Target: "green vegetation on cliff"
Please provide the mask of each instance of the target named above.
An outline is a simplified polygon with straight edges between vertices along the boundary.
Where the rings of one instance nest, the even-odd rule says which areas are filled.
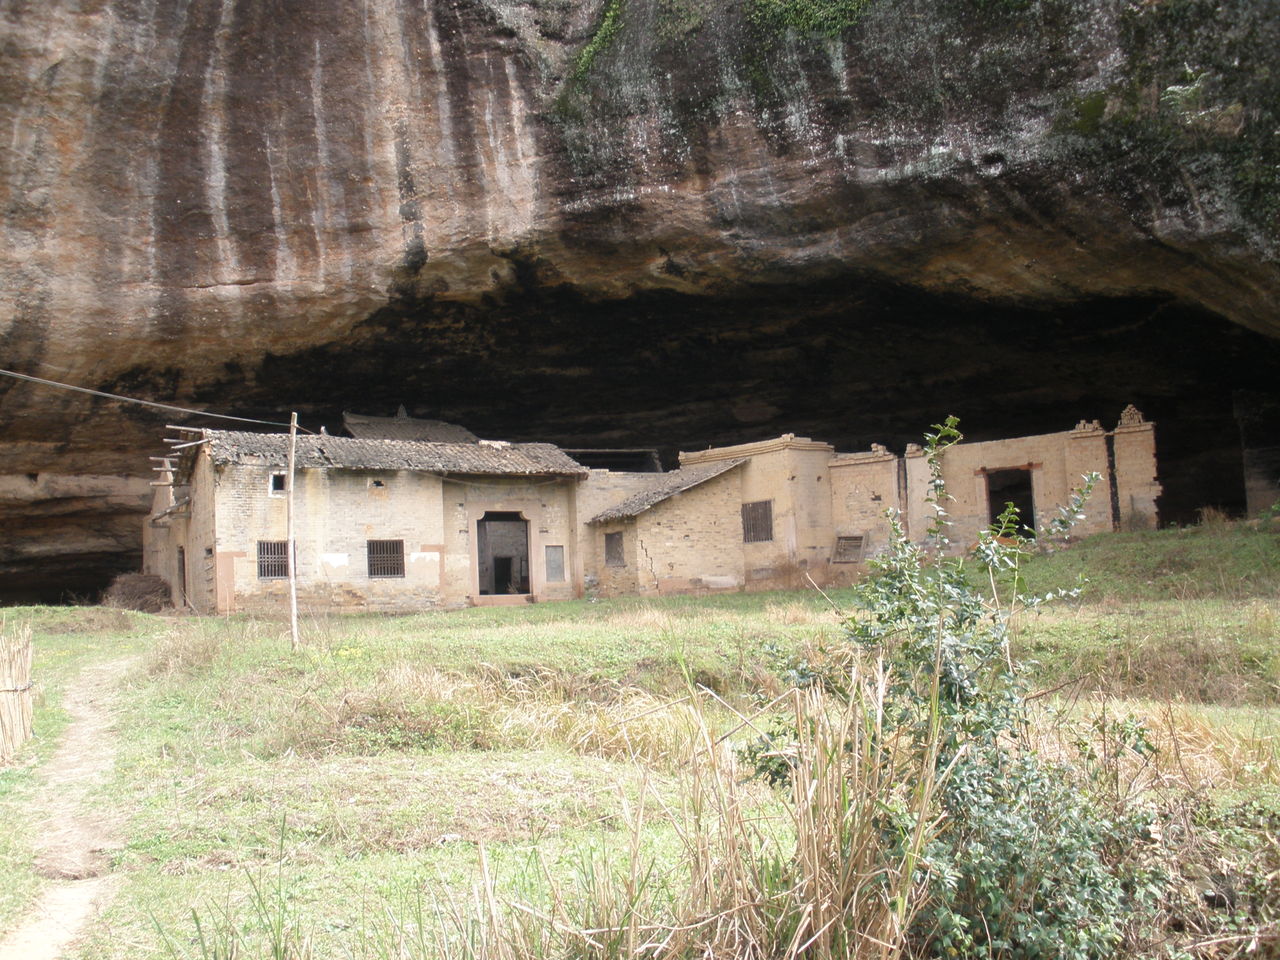
[[[838,35],[858,22],[871,4],[877,0],[752,0],[753,5],[752,16],[759,22],[832,36]]]

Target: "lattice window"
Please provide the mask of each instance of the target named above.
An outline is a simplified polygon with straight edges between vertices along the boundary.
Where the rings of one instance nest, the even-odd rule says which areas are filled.
[[[401,578],[405,576],[404,546],[403,540],[368,540],[367,544],[368,574],[369,578]]]
[[[610,566],[625,566],[623,532],[605,533],[604,539],[605,553],[605,565]]]
[[[282,579],[288,577],[288,562],[287,541],[257,541],[257,551],[258,579]]]
[[[863,557],[865,537],[861,535],[854,536],[840,536],[836,538],[836,542],[832,557],[832,563],[855,563],[860,561]]]
[[[565,582],[564,545],[545,545],[546,577],[547,582]]]
[[[748,543],[773,541],[772,499],[743,504],[741,509],[743,532],[743,542]]]

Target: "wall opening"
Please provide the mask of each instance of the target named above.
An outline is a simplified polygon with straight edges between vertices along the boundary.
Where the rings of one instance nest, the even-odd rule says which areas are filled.
[[[528,521],[518,512],[488,511],[477,523],[477,536],[476,541],[479,589],[480,595],[530,594]]]
[[[1032,470],[1024,468],[989,470],[986,475],[988,494],[988,522],[993,524],[1005,509],[1007,503],[1012,502],[1019,512],[1018,524],[1023,530],[1035,533],[1035,518],[1032,479]]]
[[[177,605],[179,609],[184,609],[187,605],[186,566],[185,550],[183,546],[178,546],[177,549]]]

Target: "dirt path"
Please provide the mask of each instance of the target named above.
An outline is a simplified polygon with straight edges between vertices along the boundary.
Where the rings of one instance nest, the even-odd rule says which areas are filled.
[[[111,697],[116,682],[128,667],[128,661],[115,661],[89,667],[68,687],[63,703],[72,719],[62,741],[44,770],[44,783],[36,797],[35,806],[44,815],[36,846],[36,869],[54,882],[44,893],[25,923],[0,942],[0,960],[55,960],[76,939],[96,911],[108,902],[113,886],[108,874],[110,853],[119,825],[100,809],[90,809],[86,802],[89,792],[104,780],[114,761],[115,745],[109,730]]]

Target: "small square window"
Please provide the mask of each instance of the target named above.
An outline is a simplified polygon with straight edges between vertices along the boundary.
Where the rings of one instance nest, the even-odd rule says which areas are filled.
[[[565,582],[564,549],[563,545],[545,545],[545,552],[546,582]]]
[[[369,578],[401,578],[405,577],[404,544],[403,540],[368,540],[367,544],[368,574]]]
[[[836,543],[832,558],[832,563],[855,563],[860,561],[863,556],[865,536],[860,535],[856,536],[841,536],[836,538]]]
[[[269,489],[272,496],[283,496],[287,491],[287,475],[282,472],[273,472],[270,476],[270,485]]]
[[[772,500],[765,500],[748,503],[744,503],[741,508],[743,532],[743,542],[748,543],[773,541],[772,514]]]
[[[625,566],[623,532],[605,533],[604,539],[605,555],[605,565],[618,567]]]
[[[282,579],[288,577],[288,564],[287,541],[257,541],[257,555],[258,579]]]

